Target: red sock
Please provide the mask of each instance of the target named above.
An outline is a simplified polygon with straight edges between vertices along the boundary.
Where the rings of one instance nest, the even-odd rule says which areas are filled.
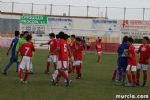
[[[61,71],[61,76],[68,81],[70,80],[68,76],[66,74],[64,70]]]
[[[114,70],[113,77],[112,75],[112,80],[115,80],[117,70]]]
[[[145,74],[143,75],[144,79],[143,77],[143,83],[146,84],[147,80],[147,74]]]
[[[54,68],[56,71],[56,67],[57,67],[56,63],[52,63],[54,64]]]
[[[49,72],[50,68],[50,62],[47,62],[47,70],[45,71]]]
[[[28,70],[26,70],[25,74],[24,81],[26,81],[28,77]]]
[[[21,81],[23,78],[23,71],[20,67],[19,76]]]
[[[74,73],[75,73],[75,68],[77,67],[73,66],[71,72]]]
[[[135,74],[132,74],[132,81],[135,85],[136,83],[136,78]]]
[[[128,82],[131,83],[132,83],[131,76],[131,74],[127,74]]]
[[[56,78],[56,82],[58,83],[61,77],[61,73],[59,72]]]
[[[136,75],[137,84],[139,84],[140,75],[140,71],[138,71],[137,70]]]

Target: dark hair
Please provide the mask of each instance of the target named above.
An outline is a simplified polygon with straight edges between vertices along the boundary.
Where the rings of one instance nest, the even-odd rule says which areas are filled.
[[[49,36],[55,38],[55,34],[54,33],[50,33]]]
[[[124,36],[122,42],[125,43],[127,42],[129,37],[128,36]]]
[[[76,40],[77,41],[81,42],[81,38],[77,37]]]
[[[20,35],[20,38],[22,38],[24,34],[22,32]]]
[[[131,37],[130,38],[129,36],[128,41],[132,43],[134,42],[134,39]]]
[[[64,34],[64,40],[67,40],[69,38],[68,34]]]
[[[24,35],[30,33],[28,31],[24,31],[23,33]]]
[[[15,31],[15,36],[19,36],[20,34],[20,32],[19,31]]]
[[[70,36],[73,38],[77,37],[73,34],[73,35]]]
[[[145,36],[145,37],[142,38],[146,39],[149,43],[149,37]]]
[[[59,34],[57,34],[56,36],[57,40],[59,38]]]
[[[62,32],[59,32],[59,37],[60,39],[64,39],[64,34],[66,33]]]
[[[27,41],[30,41],[32,38],[31,34],[30,36],[29,34],[26,38]]]

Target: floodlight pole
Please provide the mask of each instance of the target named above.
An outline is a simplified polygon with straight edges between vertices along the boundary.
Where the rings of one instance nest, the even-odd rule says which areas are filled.
[[[124,8],[124,20],[126,20],[126,8]]]
[[[108,16],[108,7],[106,7],[105,17],[107,20]]]
[[[89,6],[87,6],[87,18],[89,15]]]
[[[143,8],[143,20],[145,20],[145,8]]]
[[[12,3],[12,14],[14,11],[14,0]]]
[[[68,12],[68,16],[70,16],[70,13],[71,5],[68,5],[69,9]]]
[[[32,2],[31,13],[32,14],[33,14],[33,10],[34,4]]]
[[[50,15],[52,15],[52,10],[53,6],[54,5],[50,4]]]

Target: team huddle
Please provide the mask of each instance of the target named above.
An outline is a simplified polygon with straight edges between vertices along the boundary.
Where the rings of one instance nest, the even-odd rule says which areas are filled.
[[[47,45],[49,46],[49,50],[47,64],[45,72],[47,74],[49,74],[50,70],[50,62],[52,62],[54,67],[54,71],[51,78],[53,86],[54,85],[58,85],[60,79],[62,76],[65,80],[65,86],[69,86],[72,81],[71,80],[69,77],[69,74],[74,73],[76,72],[77,76],[76,79],[80,79],[82,76],[81,68],[82,64],[82,58],[83,52],[85,48],[81,41],[82,41],[81,38],[77,37],[74,35],[69,36],[63,32],[61,32],[55,36],[54,32],[49,34],[50,41],[49,41],[45,43],[41,43],[40,46]],[[22,34],[20,35],[19,31],[16,31],[15,34],[15,38],[13,39],[9,49],[8,50],[7,55],[8,55],[10,50],[12,49],[10,60],[3,71],[3,75],[7,75],[7,72],[10,67],[14,62],[17,64],[16,71],[17,72],[19,73],[20,82],[23,83],[27,83],[28,77],[29,74],[33,74],[32,62],[32,58],[34,51],[35,53],[35,48],[32,42],[32,36],[26,31]],[[68,41],[70,37],[71,41],[71,42]]]
[[[140,46],[136,52],[135,47],[133,44],[134,40],[130,37],[126,36],[123,39],[122,44],[119,46],[118,51],[118,59],[117,66],[116,70],[115,70],[113,75],[112,80],[116,80],[116,85],[131,86],[139,86],[140,84],[140,72],[142,69],[143,73],[143,82],[142,86],[146,86],[147,84],[147,72],[150,60],[150,53],[149,38],[147,37],[143,37],[143,44],[141,45]],[[137,65],[136,54],[137,53],[141,54],[140,55],[139,61]],[[127,75],[128,83],[125,83],[126,77]]]

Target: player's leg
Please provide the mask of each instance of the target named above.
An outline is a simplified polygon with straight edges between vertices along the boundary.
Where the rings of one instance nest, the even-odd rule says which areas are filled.
[[[77,75],[76,79],[80,79],[82,75],[81,70],[82,65],[81,61],[76,61],[76,71]]]
[[[71,73],[75,73],[76,65],[75,67],[74,62],[71,62],[72,64]],[[74,61],[74,57],[72,58],[73,60]]]
[[[49,55],[48,58],[46,69],[45,73],[48,74],[49,74],[50,70],[50,63],[51,59]]]
[[[125,86],[132,86],[132,77],[131,79],[132,76],[131,71],[131,67],[133,66],[129,65],[128,65],[126,70],[127,72],[128,84]]]
[[[61,76],[60,72],[61,66],[61,61],[57,61],[57,67],[53,74],[52,75],[52,85],[54,85],[58,84]]]
[[[97,62],[100,63],[101,61],[101,52],[96,53],[98,54],[98,57]]]
[[[28,73],[31,74],[33,74],[33,68],[32,59],[32,57],[29,65],[29,69]]]
[[[137,68],[136,77],[136,85],[139,86],[140,75],[141,67],[143,65],[139,64],[138,64]]]
[[[22,58],[19,65],[19,74],[20,82],[22,83],[23,82],[24,74],[23,70],[24,70],[26,65],[25,64],[25,58],[23,56]]]
[[[16,61],[16,72],[20,71],[19,70],[19,63],[20,62]]]
[[[148,65],[144,65],[142,66],[143,74],[143,86],[146,86],[147,82],[147,75]]]
[[[126,72],[127,66],[126,64],[123,68],[122,73],[123,85],[125,85],[126,77]]]
[[[115,69],[112,76],[112,81],[114,81],[116,76],[117,70],[118,69]]]
[[[136,86],[136,75],[135,75],[137,70],[136,66],[132,66],[131,70],[132,76],[132,80],[133,86]]]
[[[23,78],[24,83],[27,83],[28,76],[30,67],[31,62],[31,58],[29,57],[25,57],[25,68],[26,66],[25,70],[26,68],[25,73],[24,80]]]
[[[6,75],[7,75],[7,72],[8,70],[14,62],[14,61],[13,57],[11,57],[8,63],[5,67],[3,71],[3,74]]]
[[[62,77],[66,80],[66,84],[64,85],[69,86],[70,84],[70,80],[69,76],[66,72],[66,70],[68,65],[67,61],[61,61],[62,68],[61,69],[60,73]]]
[[[115,80],[118,81],[119,81],[119,75],[121,71],[121,66],[118,65],[116,72]]]
[[[53,55],[52,61],[53,63],[54,69],[55,71],[57,66],[56,62],[57,58],[56,60],[56,55]]]

